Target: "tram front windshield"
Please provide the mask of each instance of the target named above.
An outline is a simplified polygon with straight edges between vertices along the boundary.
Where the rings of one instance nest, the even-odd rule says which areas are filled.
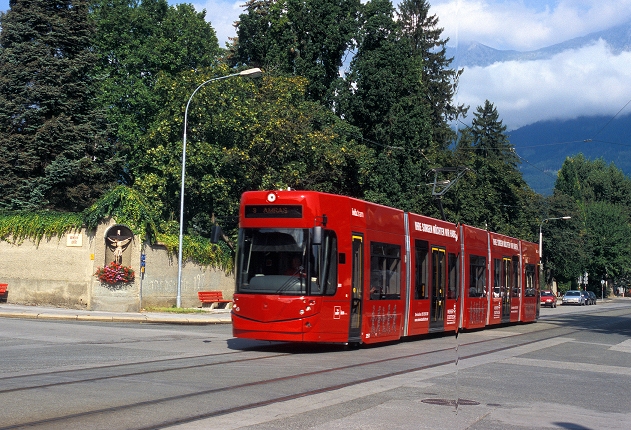
[[[336,284],[336,270],[330,268],[331,262],[335,262],[337,253],[334,235],[325,234],[323,244],[311,245],[311,230],[305,229],[260,228],[262,229],[241,229],[239,233],[236,274],[237,278],[236,292],[241,293],[295,295],[318,295],[334,293]]]

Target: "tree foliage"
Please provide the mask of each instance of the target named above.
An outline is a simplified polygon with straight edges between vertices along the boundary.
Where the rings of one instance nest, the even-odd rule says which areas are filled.
[[[175,76],[181,73],[217,64],[221,53],[214,29],[205,20],[205,12],[196,12],[191,4],[169,6],[166,0],[98,0],[93,2],[91,17],[97,29],[97,36],[94,40],[99,59],[96,70],[100,78],[98,97],[100,105],[108,107],[108,121],[116,127],[114,138],[121,153],[127,156],[125,175],[126,182],[133,183],[137,158],[141,156],[137,151],[137,143],[148,131],[150,125],[163,108],[164,101],[155,87],[160,75]]]
[[[601,159],[589,161],[581,153],[574,157],[568,157],[560,170],[553,195],[548,200],[549,209],[559,216],[572,216],[572,221],[548,227],[551,240],[544,242],[544,251],[548,249],[553,257],[550,266],[561,281],[576,283],[576,277],[588,271],[592,290],[597,290],[601,279],[612,279],[616,282],[621,279],[627,279],[631,269],[631,247],[628,239],[631,234],[631,221],[629,217],[631,206],[631,180],[612,164],[608,165]]]
[[[537,210],[540,206],[538,196],[527,186],[518,168],[520,162],[506,133],[506,127],[499,118],[499,113],[493,104],[487,100],[484,105],[477,108],[471,126],[463,130],[455,152],[455,163],[472,169],[458,187],[457,199],[452,206],[456,212],[456,218],[479,227],[518,237],[534,239],[535,224],[538,217]]]
[[[245,5],[245,11],[240,17],[236,26],[238,36],[231,60],[233,65],[246,65],[262,67],[271,73],[286,76],[302,76],[308,80],[307,98],[312,101],[318,101],[328,105],[331,100],[330,88],[338,77],[344,54],[352,46],[357,30],[357,16],[360,5],[360,0],[249,0]]]
[[[113,216],[175,252],[179,217],[183,127],[186,103],[200,83],[210,81],[193,96],[188,112],[185,190],[185,256],[202,261],[205,255],[229,270],[229,252],[212,246],[203,237],[217,220],[228,230],[236,226],[240,194],[247,190],[291,187],[343,194],[432,216],[438,216],[425,175],[433,169],[463,167],[470,169],[441,200],[448,219],[536,241],[539,226],[545,235],[544,260],[549,274],[568,281],[584,270],[629,278],[628,250],[620,239],[628,234],[631,182],[614,166],[578,157],[568,159],[559,173],[555,194],[544,201],[527,186],[519,170],[520,163],[496,108],[488,100],[474,112],[471,126],[456,133],[451,125],[469,110],[455,101],[461,70],[453,69],[445,49],[447,42],[427,0],[402,0],[396,9],[390,0],[248,0],[237,25],[238,37],[228,52],[220,50],[213,27],[190,5],[169,6],[166,0],[95,0],[89,4],[82,0],[13,0],[7,13],[0,15],[0,153],[0,209],[52,209],[83,212],[85,224],[93,227],[99,218]],[[265,69],[265,77],[257,82],[241,78],[213,80],[256,65]],[[42,216],[39,221],[12,218],[30,226],[57,222]],[[571,222],[541,222],[544,218],[572,215]],[[347,74],[339,76],[346,55],[352,57]],[[10,234],[21,234],[10,221]]]
[[[467,114],[468,107],[454,104],[454,98],[457,91],[459,79],[465,69],[456,70],[450,67],[454,59],[446,57],[446,45],[450,39],[442,37],[443,28],[438,27],[439,18],[435,15],[430,15],[430,4],[425,0],[404,0],[399,3],[397,15],[404,37],[410,43],[411,54],[422,66],[421,77],[426,89],[425,97],[430,108],[433,139],[444,148],[448,147],[454,139],[454,134],[450,126],[449,122]]]
[[[58,0],[54,1],[16,0],[11,2],[11,9],[0,16],[1,31],[0,36],[0,123],[0,184],[1,189],[0,208],[34,210],[46,208],[68,211],[79,211],[91,204],[115,182],[122,166],[108,137],[103,107],[95,104],[95,91],[93,69],[96,58],[91,44],[94,31],[88,20],[88,2],[83,0]]]
[[[186,204],[185,211],[186,225],[203,234],[207,233],[214,213],[224,225],[235,225],[241,193],[247,190],[287,187],[354,194],[360,189],[369,168],[362,163],[371,159],[371,152],[355,141],[357,130],[342,121],[325,107],[306,98],[306,81],[301,78],[266,77],[259,82],[238,78],[211,82],[197,92],[189,107],[185,187]],[[145,153],[139,161],[139,176],[135,186],[147,195],[165,219],[176,219],[179,212],[181,169],[183,107],[185,103],[181,94],[187,94],[200,82],[229,74],[226,66],[207,70],[202,74],[183,74],[179,80],[163,77],[158,86],[168,104],[138,147]]]

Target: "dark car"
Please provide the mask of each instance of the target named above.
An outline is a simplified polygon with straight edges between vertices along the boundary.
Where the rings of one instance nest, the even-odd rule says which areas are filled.
[[[552,291],[548,290],[542,290],[540,293],[540,302],[541,306],[548,306],[552,308],[556,308],[557,301],[557,297],[556,296]]]
[[[590,295],[588,291],[584,290],[581,290],[581,294],[584,298],[584,300],[586,305],[590,305],[594,304]]]
[[[595,305],[597,302],[597,298],[596,294],[592,291],[591,291],[586,292],[588,293],[591,299],[591,304]]]

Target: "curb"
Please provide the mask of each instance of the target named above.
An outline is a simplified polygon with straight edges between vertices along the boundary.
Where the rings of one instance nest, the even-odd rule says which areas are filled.
[[[187,313],[180,316],[166,315],[149,315],[145,314],[135,315],[107,315],[81,314],[73,313],[72,310],[61,310],[58,312],[48,312],[35,309],[31,312],[20,310],[12,311],[4,309],[0,309],[0,318],[29,319],[60,321],[82,321],[103,322],[134,323],[140,324],[145,323],[159,324],[200,325],[223,324],[231,324],[231,318],[229,313],[213,315],[210,317],[201,315],[199,318],[191,318]]]

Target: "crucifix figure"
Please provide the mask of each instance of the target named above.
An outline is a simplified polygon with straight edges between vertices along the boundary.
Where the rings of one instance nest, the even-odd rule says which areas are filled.
[[[119,263],[117,264],[122,264],[122,257],[124,249],[132,239],[131,237],[126,237],[122,236],[119,229],[116,236],[108,237],[107,238],[111,245],[115,247],[114,252],[114,262]]]

